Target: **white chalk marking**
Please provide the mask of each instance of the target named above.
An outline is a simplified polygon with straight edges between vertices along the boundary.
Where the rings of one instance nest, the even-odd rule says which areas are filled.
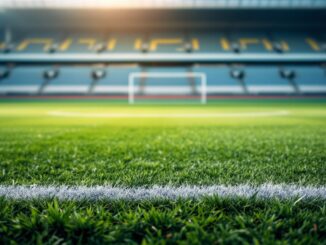
[[[165,199],[169,200],[184,199],[197,199],[215,196],[223,198],[248,198],[255,197],[261,199],[279,199],[283,200],[294,199],[317,199],[326,200],[326,186],[315,187],[313,186],[305,186],[281,184],[264,184],[256,186],[245,184],[232,186],[222,185],[200,186],[192,186],[188,185],[176,187],[170,186],[134,187],[92,186],[94,187],[78,186],[40,186],[36,185],[28,186],[22,186],[16,185],[10,186],[0,185],[0,197],[16,200],[30,200],[49,199],[56,198],[60,200],[142,200]]]
[[[248,112],[226,113],[90,113],[84,112],[62,111],[51,111],[47,114],[55,117],[65,117],[88,118],[231,118],[254,117],[269,117],[282,116],[286,116],[290,114],[288,111],[281,111],[259,112]]]

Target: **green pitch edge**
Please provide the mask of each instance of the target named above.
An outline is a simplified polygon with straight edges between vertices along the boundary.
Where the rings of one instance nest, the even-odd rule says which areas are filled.
[[[229,97],[231,98],[220,98],[208,99],[207,104],[236,104],[242,103],[255,104],[259,103],[268,104],[283,103],[287,102],[292,103],[326,103],[326,97],[318,97],[296,98],[235,98]],[[128,104],[127,99],[115,98],[111,99],[103,98],[57,98],[27,98],[29,97],[21,98],[12,98],[9,97],[5,98],[0,98],[0,102],[4,102],[6,103],[11,102],[15,103],[20,102],[27,102],[31,103],[36,102],[43,102],[66,103],[94,103],[98,102],[110,104]],[[197,99],[191,100],[163,100],[148,99],[136,101],[135,105],[140,104],[176,104],[181,105],[185,104],[200,105],[200,101],[196,100]]]

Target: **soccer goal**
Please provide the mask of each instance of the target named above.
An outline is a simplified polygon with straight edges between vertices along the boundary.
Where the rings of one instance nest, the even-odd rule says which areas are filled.
[[[129,104],[135,104],[137,100],[145,99],[149,99],[153,100],[157,99],[161,101],[164,100],[169,101],[174,100],[180,101],[184,101],[188,99],[192,99],[202,104],[207,104],[207,81],[206,74],[202,73],[195,73],[191,72],[183,73],[166,73],[140,72],[138,73],[132,73],[129,75],[128,88],[128,98]]]

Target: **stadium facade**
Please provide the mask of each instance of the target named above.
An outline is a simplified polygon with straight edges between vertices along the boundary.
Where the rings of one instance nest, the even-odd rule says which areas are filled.
[[[131,98],[131,96],[166,97],[200,97],[204,103],[207,97],[212,98],[221,96],[242,97],[272,96],[283,97],[326,96],[326,0],[289,0],[283,1],[244,0],[134,1],[84,1],[36,1],[4,1],[0,3],[0,97],[57,97],[68,96],[85,97]]]

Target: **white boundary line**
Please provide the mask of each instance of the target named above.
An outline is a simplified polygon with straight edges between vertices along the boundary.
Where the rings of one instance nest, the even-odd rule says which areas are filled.
[[[299,198],[300,199],[317,199],[326,200],[326,186],[317,187],[281,184],[266,184],[255,186],[244,184],[242,185],[229,186],[223,185],[201,186],[192,186],[188,185],[176,187],[170,186],[134,187],[129,188],[125,187],[99,186],[88,187],[84,186],[21,186],[0,186],[0,196],[7,199],[18,200],[49,199],[56,198],[60,200],[142,200],[165,199],[171,200],[182,199],[199,199],[207,197],[236,198],[244,198],[275,199],[286,200]]]
[[[90,113],[84,112],[62,111],[50,111],[47,113],[49,116],[60,117],[64,117],[87,118],[228,118],[263,117],[286,116],[290,114],[288,111],[282,111],[260,112],[247,112],[225,113]]]
[[[141,72],[139,73],[132,73],[129,75],[128,82],[128,98],[129,104],[134,104],[134,92],[135,94],[134,82],[135,78],[194,78],[199,77],[201,81],[201,103],[206,105],[207,101],[207,83],[206,74],[202,73],[196,73],[192,72],[188,73],[151,73]]]

